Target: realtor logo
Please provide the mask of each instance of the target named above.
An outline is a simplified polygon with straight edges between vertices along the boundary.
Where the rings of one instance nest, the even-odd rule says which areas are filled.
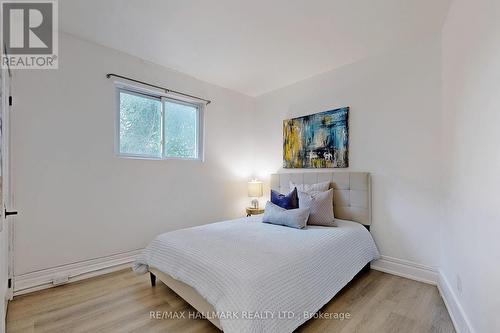
[[[14,69],[58,69],[57,53],[58,49],[57,20],[57,0],[35,1],[31,1],[1,1],[2,33],[1,32],[2,44],[2,55],[1,64],[2,68],[8,67]]]

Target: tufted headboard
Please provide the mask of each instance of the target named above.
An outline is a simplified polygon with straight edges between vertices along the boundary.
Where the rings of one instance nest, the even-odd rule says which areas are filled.
[[[271,189],[279,191],[281,193],[289,193],[289,181],[299,184],[310,184],[328,181],[331,181],[331,187],[334,191],[334,196],[333,200],[334,206],[334,214],[336,218],[355,221],[365,225],[371,225],[371,181],[370,174],[365,172],[340,172],[332,171],[328,172],[307,172],[271,174]]]

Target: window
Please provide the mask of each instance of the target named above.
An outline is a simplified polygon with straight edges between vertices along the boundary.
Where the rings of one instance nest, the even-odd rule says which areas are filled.
[[[120,156],[130,157],[164,159],[172,158],[183,159],[201,159],[201,105],[177,100],[166,97],[154,96],[124,89],[119,89],[119,117],[118,152]]]

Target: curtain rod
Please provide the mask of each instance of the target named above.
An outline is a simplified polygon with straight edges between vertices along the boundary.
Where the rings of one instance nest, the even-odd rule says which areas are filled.
[[[205,102],[206,104],[207,105],[211,103],[211,100],[209,100],[192,95],[180,92],[166,88],[152,84],[147,83],[142,81],[131,78],[116,74],[112,73],[109,73],[105,75],[108,79],[111,77],[115,77],[123,79],[137,83],[145,85],[159,89],[164,90],[165,93],[172,93],[184,96],[191,98],[200,100]]]

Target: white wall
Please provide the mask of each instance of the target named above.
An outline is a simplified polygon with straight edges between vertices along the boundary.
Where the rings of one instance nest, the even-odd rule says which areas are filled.
[[[437,266],[438,235],[440,184],[440,131],[441,127],[440,110],[440,38],[433,38],[415,46],[397,50],[389,50],[386,54],[348,65],[259,97],[257,101],[256,170],[263,177],[280,169],[282,165],[282,121],[287,118],[310,114],[339,107],[350,106],[350,169],[371,172],[373,177],[373,235],[383,255],[411,261],[430,266]]]
[[[119,253],[144,247],[156,234],[175,229],[244,215],[244,208],[248,200],[246,196],[246,181],[250,178],[252,155],[250,125],[255,102],[250,98],[107,48],[62,34],[60,38],[60,70],[19,70],[14,73],[14,111],[12,119],[13,141],[13,177],[15,206],[20,212],[15,228],[15,275],[88,259]],[[206,162],[170,160],[166,161],[123,159],[114,156],[115,91],[112,81],[104,78],[108,71],[137,78],[214,100],[205,111]]]
[[[443,224],[441,242],[442,254],[440,269],[463,310],[462,314],[475,332],[500,332],[500,243],[498,239],[500,232],[500,80],[500,2],[493,0],[455,0],[452,6],[443,31],[443,117],[445,126],[446,176],[444,185],[446,218]]]

